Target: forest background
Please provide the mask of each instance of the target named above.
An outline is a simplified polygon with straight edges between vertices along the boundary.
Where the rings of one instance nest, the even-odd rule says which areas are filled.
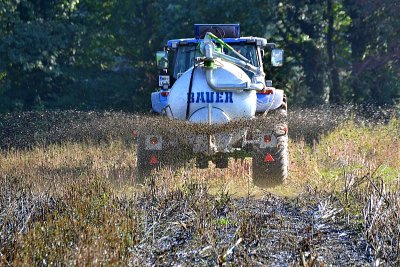
[[[155,52],[161,49],[168,39],[193,37],[193,23],[241,23],[241,36],[257,36],[266,38],[285,50],[285,65],[281,68],[270,68],[267,52],[264,66],[268,79],[274,80],[274,86],[285,89],[291,106],[308,106],[326,104],[347,104],[400,105],[400,2],[388,0],[299,0],[197,1],[179,0],[175,1],[115,0],[0,0],[0,112],[58,109],[97,110],[116,110],[139,112],[150,110],[150,93],[156,89],[158,72],[155,63]]]

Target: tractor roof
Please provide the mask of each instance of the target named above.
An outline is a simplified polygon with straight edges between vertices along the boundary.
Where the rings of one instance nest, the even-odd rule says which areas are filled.
[[[242,43],[251,43],[256,44],[259,46],[264,47],[267,45],[267,41],[265,38],[255,37],[241,37],[239,38],[222,38],[223,41],[229,44]],[[190,38],[186,38],[184,39],[177,39],[169,40],[167,43],[167,47],[174,49],[178,47],[179,45],[183,45],[196,44],[203,40],[203,39]]]

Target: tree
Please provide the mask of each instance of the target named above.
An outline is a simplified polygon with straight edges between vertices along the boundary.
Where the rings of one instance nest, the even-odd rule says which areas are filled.
[[[52,95],[57,93],[63,88],[59,85],[69,78],[64,75],[64,67],[74,61],[74,52],[76,48],[77,26],[67,21],[74,7],[75,1],[56,2],[40,1],[3,1],[2,24],[6,26],[2,28],[0,53],[2,73],[5,73],[2,92],[12,99],[19,107],[39,105],[41,101],[51,101]]]
[[[351,46],[351,84],[355,102],[361,103],[370,102],[378,104],[392,104],[393,98],[400,98],[399,81],[399,68],[400,52],[398,47],[400,43],[398,38],[400,21],[397,14],[400,12],[400,3],[386,0],[381,1],[373,0],[365,1],[345,0],[344,2],[347,12],[351,19],[351,26],[349,29],[348,39]]]
[[[336,60],[335,37],[334,39],[335,31],[334,27],[335,17],[333,4],[333,0],[327,0],[327,12],[326,10],[328,22],[326,38],[327,49],[328,59],[328,67],[330,71],[329,75],[330,81],[329,102],[337,104],[341,102],[341,97],[340,86],[339,75],[337,67]]]
[[[326,54],[323,48],[325,43],[325,35],[324,31],[325,27],[324,12],[324,6],[318,1],[311,0],[295,1],[286,0],[279,3],[275,19],[277,21],[275,33],[281,36],[286,50],[293,59],[293,72],[302,73],[305,79],[296,79],[302,81],[303,85],[300,89],[295,91],[295,98],[304,98],[304,101],[309,104],[321,104],[326,102]],[[294,85],[294,89],[300,86]]]
[[[52,108],[122,109],[131,110],[147,108],[149,104],[149,94],[156,86],[155,53],[168,39],[193,37],[193,23],[241,23],[241,34],[265,37],[285,50],[285,64],[280,70],[271,67],[267,62],[264,66],[268,78],[274,80],[276,86],[285,89],[291,103],[314,105],[326,103],[345,103],[351,101],[357,103],[372,102],[378,104],[392,103],[400,97],[399,67],[400,57],[399,45],[400,3],[387,0],[327,0],[323,1],[309,0],[287,0],[211,1],[201,0],[197,1],[179,0],[173,2],[164,0],[153,2],[141,0],[107,0],[103,1],[89,0],[82,1],[74,0],[0,0],[0,112],[19,109]]]

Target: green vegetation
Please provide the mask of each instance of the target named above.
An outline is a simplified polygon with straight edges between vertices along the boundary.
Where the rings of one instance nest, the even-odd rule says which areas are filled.
[[[345,186],[344,176],[349,177],[353,177],[372,176],[382,178],[389,183],[396,182],[399,176],[400,164],[400,156],[399,152],[400,140],[398,133],[400,132],[400,124],[398,119],[393,119],[388,125],[365,126],[350,122],[346,122],[339,126],[333,131],[322,137],[318,145],[311,147],[302,148],[306,145],[298,142],[291,144],[294,169],[300,173],[291,174],[300,179],[304,177],[309,177],[316,186],[328,192],[342,190]],[[301,164],[305,162],[308,164]]]
[[[283,69],[274,69],[265,64],[269,79],[276,81],[275,86],[285,89],[291,104],[305,104],[312,105],[324,103],[369,103],[394,105],[400,96],[398,32],[400,5],[391,1],[354,0],[298,1],[291,0],[277,1],[189,1],[185,0],[148,2],[138,1],[87,1],[1,0],[0,5],[0,112],[52,109],[109,110],[141,111],[150,109],[149,93],[156,87],[155,53],[167,39],[193,37],[193,23],[241,23],[242,35],[264,36],[285,49],[286,60]]]

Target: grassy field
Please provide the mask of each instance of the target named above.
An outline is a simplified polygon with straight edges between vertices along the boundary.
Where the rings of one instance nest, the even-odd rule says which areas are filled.
[[[197,170],[190,164],[177,170],[163,169],[153,175],[144,186],[135,186],[136,167],[135,144],[125,134],[108,136],[108,140],[70,140],[36,145],[23,149],[4,148],[0,154],[0,265],[24,266],[41,265],[104,265],[108,266],[179,265],[185,266],[246,265],[260,266],[265,265],[307,266],[340,265],[347,264],[365,266],[372,264],[400,265],[400,191],[400,121],[394,118],[387,122],[370,124],[352,120],[343,120],[311,139],[306,135],[293,135],[290,141],[290,177],[284,185],[266,190],[255,188],[251,182],[251,160],[230,161],[229,168],[222,170],[211,167],[205,170]],[[117,125],[107,127],[100,123],[107,133],[111,128],[115,134]],[[311,130],[303,125],[305,132]]]

